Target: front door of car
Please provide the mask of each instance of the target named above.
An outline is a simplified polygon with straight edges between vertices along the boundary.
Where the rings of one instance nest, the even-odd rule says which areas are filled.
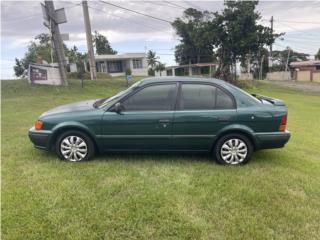
[[[177,108],[174,115],[173,128],[173,148],[177,150],[207,151],[211,148],[218,131],[227,125],[235,121],[237,116],[234,99],[227,91],[216,86],[203,83],[182,83],[180,88]]]
[[[177,93],[177,84],[173,83],[166,83],[146,86],[120,101],[121,107],[122,109],[120,113],[109,111],[105,112],[103,119],[103,137],[102,135],[105,150],[169,150],[172,146],[172,140],[171,142],[172,133],[173,109]]]

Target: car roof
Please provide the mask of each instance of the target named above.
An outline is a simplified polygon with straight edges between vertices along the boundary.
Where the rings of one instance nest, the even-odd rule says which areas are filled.
[[[229,85],[228,83],[222,80],[217,79],[213,78],[195,77],[177,76],[168,76],[166,77],[154,77],[146,78],[141,80],[139,85],[142,86],[146,84],[154,83],[171,82],[196,82],[194,81],[205,82],[214,83],[219,85],[223,85],[225,86]]]

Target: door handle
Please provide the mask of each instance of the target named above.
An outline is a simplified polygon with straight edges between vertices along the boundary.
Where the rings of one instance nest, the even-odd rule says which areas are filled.
[[[227,122],[231,120],[231,117],[227,116],[228,117],[218,117],[218,122]]]
[[[168,123],[172,122],[168,119],[163,119],[159,120],[159,123]]]

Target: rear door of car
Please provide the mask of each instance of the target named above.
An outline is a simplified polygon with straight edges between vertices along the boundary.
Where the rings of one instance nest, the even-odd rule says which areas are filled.
[[[173,148],[177,150],[188,151],[207,151],[211,149],[213,143],[217,133],[219,130],[235,121],[237,116],[235,99],[228,91],[214,84],[201,82],[182,82],[179,86],[178,98],[173,123]]]
[[[117,113],[110,111],[106,112],[103,117],[103,138],[104,148],[107,150],[170,150],[172,147],[172,132],[173,110],[176,99],[178,88],[177,84],[174,81],[169,83],[154,84],[143,87],[131,95],[120,101],[123,108],[122,113]]]

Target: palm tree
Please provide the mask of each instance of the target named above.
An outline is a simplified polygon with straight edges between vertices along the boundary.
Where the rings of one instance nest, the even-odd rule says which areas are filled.
[[[160,72],[160,77],[162,72],[163,71],[165,70],[165,64],[162,63],[158,61],[155,67],[155,71],[158,72]]]
[[[156,52],[155,52],[151,50],[149,50],[147,54],[147,62],[149,67],[154,70],[157,62],[158,57],[156,56]]]

